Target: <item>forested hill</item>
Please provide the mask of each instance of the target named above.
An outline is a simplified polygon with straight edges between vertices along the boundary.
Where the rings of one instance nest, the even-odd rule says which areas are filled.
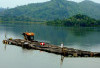
[[[100,20],[97,20],[92,18],[85,15],[77,14],[79,15],[75,15],[67,19],[59,20],[59,19],[52,21],[47,21],[46,23],[49,25],[59,25],[62,26],[60,25],[65,26],[76,26],[87,27],[100,26]]]
[[[47,2],[41,3],[34,3],[22,6],[18,6],[18,7],[6,10],[0,14],[1,15],[4,17],[4,16],[8,17],[12,16],[11,17],[15,16],[16,18],[16,16],[20,17],[18,16],[25,17],[23,16],[30,18],[38,20],[48,20],[61,19],[68,18],[74,15],[78,14],[82,14],[87,15],[91,17],[96,19],[100,19],[100,4],[92,2],[93,1],[86,0],[79,3],[73,2],[74,1],[60,0],[52,0]]]
[[[5,9],[4,8],[0,8],[0,12],[3,12]]]

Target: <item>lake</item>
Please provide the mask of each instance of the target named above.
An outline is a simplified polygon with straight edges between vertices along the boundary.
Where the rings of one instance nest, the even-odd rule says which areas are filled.
[[[41,51],[37,50],[30,50],[24,49],[20,47],[12,45],[6,45],[2,44],[2,40],[6,39],[5,38],[5,33],[7,37],[8,38],[19,39],[19,38],[22,39],[24,38],[22,34],[24,32],[34,32],[35,34],[35,40],[46,42],[57,45],[58,47],[63,41],[64,45],[64,46],[72,48],[80,49],[85,50],[97,52],[100,52],[100,28],[98,27],[67,27],[57,26],[53,26],[42,24],[23,23],[22,23],[0,23],[0,68],[100,68],[100,58],[76,58],[64,57],[60,55],[57,55]]]

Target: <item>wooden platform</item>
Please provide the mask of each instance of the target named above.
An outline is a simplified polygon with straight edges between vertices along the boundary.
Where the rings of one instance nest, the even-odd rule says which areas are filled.
[[[77,49],[64,47],[62,48],[59,46],[53,45],[46,43],[44,46],[39,44],[41,43],[37,41],[31,41],[33,42],[29,41],[20,39],[10,39],[8,40],[3,40],[3,43],[6,44],[20,46],[24,48],[30,49],[34,49],[44,51],[51,53],[62,55],[68,57],[100,57],[100,52],[94,52],[79,50]]]

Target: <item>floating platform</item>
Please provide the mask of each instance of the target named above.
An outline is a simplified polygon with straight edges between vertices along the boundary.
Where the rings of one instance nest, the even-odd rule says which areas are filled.
[[[68,57],[100,57],[100,52],[97,52],[85,51],[77,49],[64,47],[62,49],[60,46],[52,45],[48,43],[44,43],[46,44],[44,45],[39,44],[42,42],[36,41],[30,41],[19,39],[9,39],[7,40],[3,40],[4,45],[5,44],[14,45],[29,49],[34,49],[43,51],[56,54],[62,55]]]

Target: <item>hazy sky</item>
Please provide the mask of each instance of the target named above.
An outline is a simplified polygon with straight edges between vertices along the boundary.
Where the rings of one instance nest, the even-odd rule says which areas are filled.
[[[50,1],[48,0],[0,0],[0,7],[7,8],[7,7],[12,8],[17,6],[24,5],[30,3],[34,3],[41,2]],[[74,1],[79,2],[84,0],[71,0],[69,1]],[[94,2],[100,3],[100,0],[93,0],[91,1],[96,1]]]

